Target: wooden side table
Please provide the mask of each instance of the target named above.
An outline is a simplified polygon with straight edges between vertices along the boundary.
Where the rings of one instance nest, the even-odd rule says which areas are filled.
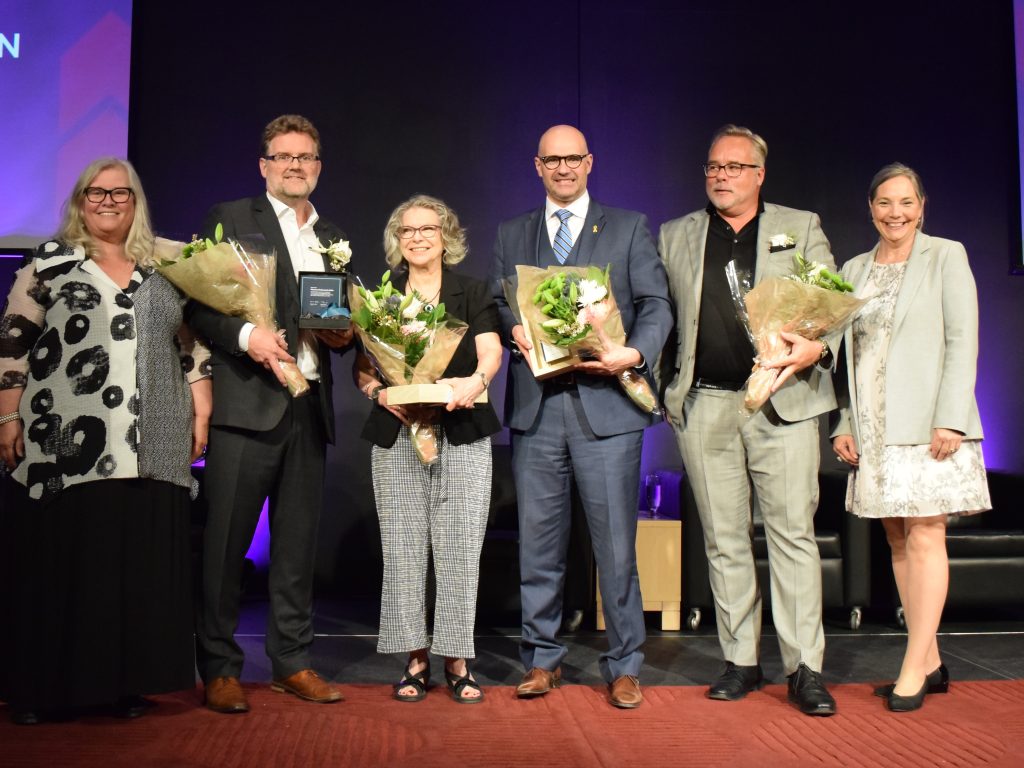
[[[681,540],[682,532],[681,521],[677,519],[650,519],[644,511],[638,519],[636,545],[638,571],[644,611],[659,611],[661,615],[661,630],[679,630],[681,626]],[[596,624],[598,630],[605,630],[605,625],[599,585],[597,589]]]

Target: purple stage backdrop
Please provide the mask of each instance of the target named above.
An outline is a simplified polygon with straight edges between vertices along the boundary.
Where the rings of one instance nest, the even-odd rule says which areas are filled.
[[[131,41],[131,120],[128,151],[143,177],[158,232],[187,238],[213,203],[258,193],[263,187],[257,164],[259,130],[283,111],[305,113],[320,127],[324,171],[313,199],[322,215],[336,221],[352,238],[354,271],[370,280],[384,271],[380,232],[391,208],[415,192],[435,194],[453,205],[468,228],[471,254],[460,270],[486,276],[497,222],[542,203],[543,193],[532,164],[538,135],[555,122],[574,122],[586,132],[596,160],[590,188],[598,201],[647,213],[652,228],[705,204],[702,164],[711,132],[726,121],[747,124],[769,141],[765,199],[818,212],[839,263],[871,248],[877,237],[868,217],[866,185],[878,167],[898,159],[921,171],[928,193],[926,231],[965,243],[979,290],[980,328],[977,393],[985,430],[988,467],[1024,472],[1024,445],[1017,437],[1024,413],[1017,386],[1024,373],[1014,329],[1024,326],[1024,277],[1007,276],[1021,261],[1021,176],[1013,159],[1024,155],[1024,117],[1018,118],[1024,56],[1014,50],[1015,12],[1019,46],[1024,37],[1024,1],[975,4],[967,14],[958,4],[905,0],[894,28],[888,3],[738,0],[718,5],[686,0],[575,0],[555,8],[545,0],[481,3],[470,0],[326,5],[275,16],[247,2],[136,3]],[[108,2],[98,11],[52,1],[16,2],[0,21],[0,95],[6,155],[0,162],[0,245],[21,234],[32,244],[55,228],[57,206],[84,160],[102,152],[123,153],[131,3]],[[369,446],[357,436],[369,406],[350,383],[348,355],[335,364],[338,445],[330,449],[317,562],[319,579],[372,592],[366,560],[380,548],[369,478]],[[670,429],[663,425],[647,431],[643,471],[681,464]],[[504,392],[500,376],[490,394],[500,407]],[[252,554],[265,559],[265,542],[258,536]]]
[[[95,157],[106,154],[124,156],[127,150],[132,0],[90,0],[84,3],[61,0],[7,0],[0,15],[0,146],[5,147],[0,163],[0,246],[33,247],[57,228],[60,206],[81,169]]]

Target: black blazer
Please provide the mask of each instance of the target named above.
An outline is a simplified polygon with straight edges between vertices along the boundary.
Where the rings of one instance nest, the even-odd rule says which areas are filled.
[[[285,412],[291,396],[272,374],[256,363],[238,346],[238,335],[245,321],[241,318],[222,315],[193,300],[186,309],[186,318],[195,331],[212,342],[213,398],[212,424],[258,431],[268,431],[279,423]],[[297,353],[299,304],[298,288],[289,254],[277,216],[265,193],[257,196],[216,205],[210,210],[203,228],[203,237],[212,237],[217,224],[222,224],[224,238],[263,237],[277,254],[275,297],[275,313],[278,327],[285,330],[289,351],[293,356]],[[325,439],[333,444],[335,434],[330,355],[331,349],[323,343],[318,343],[319,395]],[[314,231],[322,243],[344,237],[343,231],[321,218],[314,225]]]
[[[476,371],[478,362],[475,345],[475,336],[482,333],[499,332],[499,321],[496,305],[485,282],[453,272],[446,268],[443,273],[440,299],[445,305],[446,313],[470,325],[442,377],[464,377],[472,375]],[[449,412],[439,407],[440,422],[448,442],[454,445],[467,444],[500,431],[501,426],[492,405],[490,401],[476,404],[473,409],[459,409]],[[401,428],[401,422],[385,408],[374,406],[360,436],[385,449],[393,446]],[[393,277],[393,283],[398,290],[404,291],[407,279],[407,272]]]

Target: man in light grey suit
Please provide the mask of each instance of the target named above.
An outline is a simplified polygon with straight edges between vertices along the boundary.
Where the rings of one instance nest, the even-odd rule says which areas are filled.
[[[656,421],[630,401],[614,376],[632,367],[649,375],[673,323],[666,277],[643,214],[599,205],[587,192],[587,180],[594,164],[583,134],[569,125],[551,127],[541,138],[534,164],[548,194],[544,206],[500,225],[494,250],[493,289],[502,320],[504,342],[512,349],[506,405],[506,423],[510,426],[520,526],[521,596],[523,620],[521,654],[527,673],[516,691],[520,698],[540,697],[559,685],[566,648],[555,636],[560,624],[570,522],[570,485],[575,478],[592,538],[606,620],[609,648],[599,661],[612,705],[623,708],[637,707],[643,699],[638,680],[645,632],[635,552],[640,457],[643,429]],[[611,265],[611,285],[627,336],[625,346],[612,344],[594,359],[578,364],[575,369],[544,381],[537,381],[524,354],[532,348],[505,298],[502,281],[514,278],[517,264],[545,267],[561,265]]]
[[[759,192],[765,176],[766,142],[748,129],[727,124],[714,135],[704,169],[709,206],[662,226],[658,246],[666,267],[677,316],[677,348],[665,350],[666,359],[675,361],[665,399],[703,527],[720,642],[727,668],[706,694],[714,700],[737,700],[765,684],[759,661],[761,607],[751,535],[751,487],[759,504],[768,544],[773,618],[789,683],[789,698],[804,714],[834,715],[835,703],[820,679],[824,642],[821,615],[821,570],[812,521],[818,502],[819,437],[818,416],[837,407],[828,368],[833,358],[829,343],[783,334],[792,345],[791,354],[773,363],[781,369],[774,393],[762,409],[747,419],[742,414],[744,384],[755,353],[736,315],[725,275],[726,264],[734,260],[758,280],[794,273],[794,252],[834,269],[834,261],[817,215],[761,202]]]

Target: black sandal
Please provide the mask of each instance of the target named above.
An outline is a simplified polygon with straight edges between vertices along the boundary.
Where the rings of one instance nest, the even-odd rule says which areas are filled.
[[[445,678],[449,689],[453,698],[457,703],[470,704],[474,704],[482,702],[484,698],[484,692],[478,683],[471,678],[469,670],[467,666],[466,676],[460,676],[445,669]],[[474,689],[480,692],[480,696],[471,698],[463,697],[462,694],[467,687]]]
[[[394,684],[393,699],[404,702],[417,702],[422,700],[426,697],[430,676],[430,662],[427,658],[426,665],[422,671],[415,675],[409,671],[415,659],[410,659],[404,672],[402,680]],[[400,694],[401,689],[411,687],[415,689],[415,694]]]

